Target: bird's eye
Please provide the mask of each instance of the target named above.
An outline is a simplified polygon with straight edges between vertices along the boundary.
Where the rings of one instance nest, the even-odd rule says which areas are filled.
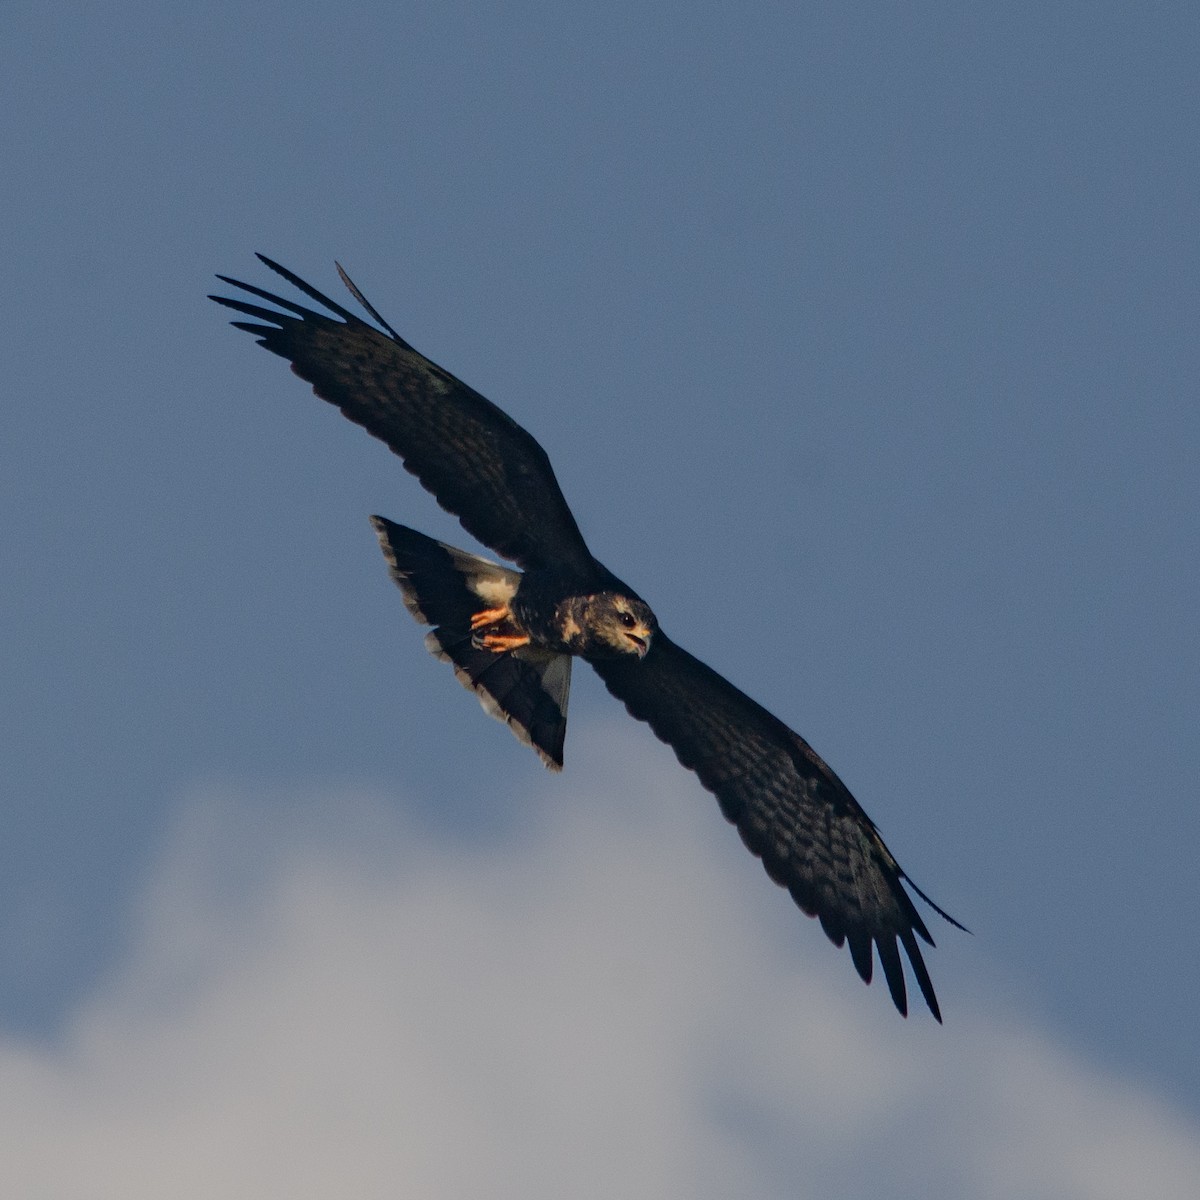
[[[632,614],[626,611],[622,611],[618,615],[621,624],[626,628],[633,628],[636,623],[635,619]]]

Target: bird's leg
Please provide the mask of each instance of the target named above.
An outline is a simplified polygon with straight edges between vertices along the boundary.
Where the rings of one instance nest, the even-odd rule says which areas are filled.
[[[475,612],[471,617],[470,626],[473,632],[472,643],[477,649],[485,649],[497,654],[513,650],[530,642],[530,635],[520,630],[513,619],[508,604]]]

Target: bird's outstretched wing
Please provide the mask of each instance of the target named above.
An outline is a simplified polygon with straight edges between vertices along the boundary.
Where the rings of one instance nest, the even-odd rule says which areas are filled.
[[[341,278],[366,311],[383,329],[376,329],[264,255],[258,258],[333,316],[318,312],[247,283],[219,275],[224,282],[283,310],[269,309],[239,298],[211,296],[216,302],[254,319],[232,324],[257,336],[261,345],[291,362],[294,373],[312,384],[315,393],[386,443],[445,509],[457,516],[466,531],[496,552],[526,568],[553,564],[564,574],[589,572],[594,563],[558,484],[545,451],[531,435],[494,404],[408,345],[379,315],[340,268]]]
[[[647,722],[658,737],[672,747],[683,767],[695,771],[704,787],[716,795],[723,812],[775,882],[786,888],[804,912],[817,918],[835,946],[847,942],[856,968],[865,982],[871,981],[874,943],[894,1004],[906,1016],[907,994],[897,940],[905,949],[919,988],[936,1020],[941,1021],[939,1005],[916,938],[934,942],[902,883],[907,879],[869,818],[837,776],[799,735],[659,631],[643,661],[616,659],[591,662],[607,686],[635,718]],[[952,924],[961,927],[908,881],[911,888]]]

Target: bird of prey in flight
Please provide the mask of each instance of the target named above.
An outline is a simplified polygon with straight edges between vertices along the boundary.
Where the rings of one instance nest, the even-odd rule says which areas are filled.
[[[325,296],[279,264],[259,255],[262,262],[325,311],[318,311],[226,275],[217,278],[272,308],[242,298],[210,297],[248,319],[231,322],[281,358],[322,397],[387,445],[467,532],[516,568],[457,549],[378,516],[371,518],[392,574],[415,620],[432,627],[425,645],[553,771],[562,767],[572,660],[584,658],[635,719],[646,722],[711,793],[769,874],[839,947],[846,943],[861,979],[871,982],[874,946],[896,1008],[906,1016],[908,1001],[898,942],[904,948],[917,984],[935,1019],[942,1017],[917,939],[934,943],[904,884],[949,922],[962,928],[908,879],[872,822],[839,778],[798,734],[667,636],[646,601],[592,557],[540,444],[500,408],[418,352],[386,323],[339,266],[339,275],[374,325]]]

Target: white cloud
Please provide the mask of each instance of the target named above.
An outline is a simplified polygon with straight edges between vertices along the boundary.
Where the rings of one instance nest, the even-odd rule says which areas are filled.
[[[46,1200],[241,1197],[597,1198],[918,1196],[926,1198],[1193,1196],[1200,1173],[1200,1129],[1153,1097],[1080,1061],[1037,1031],[955,992],[934,954],[949,1023],[941,1030],[921,1012],[901,1022],[881,988],[864,989],[813,924],[788,911],[688,778],[633,730],[574,730],[576,777],[547,778],[537,794],[504,801],[536,808],[538,820],[520,835],[472,847],[422,833],[376,796],[336,795],[278,802],[250,795],[202,796],[189,808],[137,912],[129,954],[52,1049],[0,1042],[0,1150],[8,1194]]]

